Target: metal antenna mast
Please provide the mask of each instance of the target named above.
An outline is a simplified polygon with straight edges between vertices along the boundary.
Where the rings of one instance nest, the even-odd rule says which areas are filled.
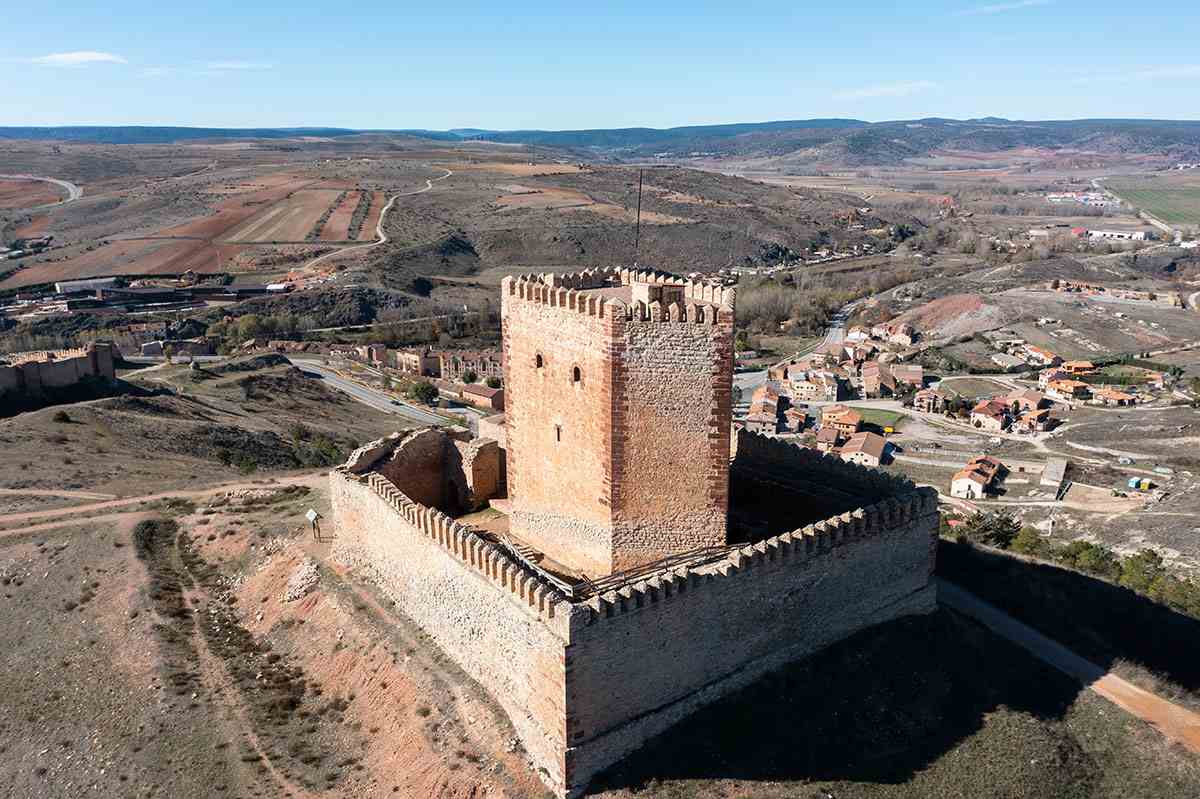
[[[640,242],[640,224],[643,178],[643,170],[639,168],[639,176],[635,233],[634,266],[637,267]]]

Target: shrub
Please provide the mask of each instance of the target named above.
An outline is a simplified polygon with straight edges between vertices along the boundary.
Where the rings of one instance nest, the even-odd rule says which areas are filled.
[[[500,379],[494,376],[486,378],[485,384],[490,388],[494,389],[498,389],[501,387],[502,383]]]
[[[178,524],[173,519],[161,518],[143,520],[136,525],[133,531],[133,541],[138,559],[144,559],[155,552],[160,543],[164,540],[174,536],[178,529]]]
[[[70,416],[64,410],[58,410],[52,416],[52,421],[56,423],[69,423],[72,421]]]
[[[427,381],[418,381],[411,384],[406,393],[409,398],[427,405],[431,405],[437,402],[439,396],[437,388],[431,383]]]
[[[478,374],[473,370],[467,370],[463,375],[463,380],[465,383],[472,384],[477,382],[479,378]]]

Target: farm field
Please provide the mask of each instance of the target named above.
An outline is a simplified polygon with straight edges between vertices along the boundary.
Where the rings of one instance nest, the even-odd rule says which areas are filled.
[[[27,208],[58,202],[63,198],[62,191],[54,184],[48,182],[35,180],[0,180],[0,209]]]
[[[1000,382],[984,378],[971,378],[947,378],[942,381],[940,388],[954,393],[965,398],[974,399],[986,398],[1008,393],[1010,389]]]
[[[345,240],[348,236],[348,229],[355,209],[359,201],[360,192],[347,192],[345,196],[333,211],[320,232],[319,239],[323,241],[338,241]]]
[[[222,238],[226,243],[304,242],[325,211],[337,200],[340,193],[337,189],[317,188],[308,188],[290,193],[281,201],[273,204],[241,225],[224,234]]]
[[[1186,183],[1162,179],[1151,179],[1141,180],[1131,179],[1104,183],[1120,197],[1163,221],[1171,224],[1200,226],[1200,180],[1192,179]]]

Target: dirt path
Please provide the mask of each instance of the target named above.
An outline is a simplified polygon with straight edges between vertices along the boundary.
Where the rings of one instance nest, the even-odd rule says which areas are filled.
[[[109,494],[77,491],[55,490],[21,489],[12,489],[0,488],[0,495],[35,496],[43,497],[72,498],[98,500],[109,500],[116,499],[117,495]]]
[[[208,678],[208,682],[218,689],[212,693],[223,696],[226,705],[233,713],[236,719],[238,731],[242,734],[242,741],[259,756],[259,762],[270,777],[289,796],[298,799],[311,799],[314,795],[284,775],[276,766],[258,735],[242,700],[237,686],[219,657],[211,650],[205,637],[194,625],[192,635],[198,662],[194,665]],[[183,591],[182,598],[185,608],[198,620],[201,616],[201,608],[193,599],[204,596],[203,590]]]
[[[60,518],[66,516],[72,517],[68,523],[81,523],[96,517],[113,515],[96,512],[162,499],[181,498],[202,498],[238,489],[271,488],[293,485],[307,485],[311,487],[323,481],[328,471],[322,471],[249,482],[237,482],[196,490],[179,490],[46,510],[12,514],[0,515],[0,527],[31,520]],[[61,492],[47,491],[43,496],[71,497],[75,492]],[[23,532],[32,528],[0,530],[0,534]],[[73,514],[88,514],[76,519]]]
[[[1086,687],[1159,730],[1164,736],[1183,745],[1194,752],[1200,753],[1200,714],[1172,703],[1131,683],[1091,662],[956,585],[938,579],[938,597],[940,602],[979,621],[994,632],[1020,646],[1050,665],[1082,682]]]

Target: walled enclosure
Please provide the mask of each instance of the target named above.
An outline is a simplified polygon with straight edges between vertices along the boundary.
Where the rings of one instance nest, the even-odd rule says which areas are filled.
[[[54,353],[46,353],[44,357],[21,360],[14,365],[0,364],[0,394],[10,391],[30,395],[40,395],[47,389],[63,388],[74,384],[85,378],[92,377],[115,379],[113,352],[112,344],[96,343],[87,347]]]
[[[506,424],[510,483],[517,481],[512,534],[521,543],[557,547],[544,562],[532,559],[506,538],[459,523],[438,508],[474,507],[497,488],[490,465],[500,449],[491,439],[468,442],[430,428],[392,436],[365,446],[331,474],[336,559],[367,574],[503,707],[535,766],[558,796],[580,796],[595,775],[696,710],[783,665],[871,625],[935,608],[936,491],[773,438],[739,431],[733,461],[729,457],[725,320],[732,316],[732,296],[715,287],[661,282],[657,275],[616,270],[532,281],[505,280],[505,353],[511,400]],[[592,581],[570,573],[574,550],[617,571]],[[665,288],[703,295],[682,304],[654,299]],[[604,286],[597,291],[556,288],[558,281]],[[666,378],[659,373],[677,359],[684,365]],[[702,519],[718,517],[713,532],[701,529]],[[673,558],[647,563],[664,548]]]
[[[626,270],[598,270],[568,275],[506,279],[502,286],[503,357],[507,393],[506,436],[511,531],[559,564],[590,577],[603,576],[694,549],[725,544],[728,503],[729,433],[732,396],[734,290],[684,281],[664,274]]]

